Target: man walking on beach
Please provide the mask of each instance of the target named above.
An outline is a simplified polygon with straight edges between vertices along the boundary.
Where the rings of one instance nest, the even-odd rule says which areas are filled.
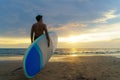
[[[36,17],[37,23],[33,24],[31,30],[31,42],[32,44],[34,40],[35,42],[35,38],[36,39],[43,34],[44,34],[44,31],[46,36],[46,37],[48,41],[48,48],[50,44],[50,39],[48,33],[46,24],[44,24],[42,19],[42,15],[37,15]]]
[[[41,15],[37,15],[39,16],[36,16],[37,23],[33,24],[31,30],[31,42],[32,44],[34,40],[35,42],[35,38],[36,39],[43,34],[44,34],[44,31],[46,36],[46,37],[48,41],[48,48],[50,45],[50,39],[48,33],[46,24],[44,24],[42,20],[42,16]],[[18,67],[20,68],[17,68],[11,72],[14,74],[14,72],[18,71],[18,70],[22,69],[22,67]]]

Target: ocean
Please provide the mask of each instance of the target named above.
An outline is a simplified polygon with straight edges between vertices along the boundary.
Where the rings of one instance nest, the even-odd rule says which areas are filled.
[[[65,55],[78,54],[76,55],[83,54],[120,54],[120,48],[57,48],[55,52],[54,53],[54,54],[59,55]],[[11,56],[24,55],[27,49],[25,48],[0,48],[0,56]]]

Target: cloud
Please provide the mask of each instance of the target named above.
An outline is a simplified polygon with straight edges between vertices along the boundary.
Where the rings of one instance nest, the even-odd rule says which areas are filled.
[[[95,28],[87,30],[88,31],[84,32],[81,34],[77,33],[79,34],[73,34],[71,37],[70,35],[63,37],[64,36],[60,37],[59,38],[59,42],[71,42],[71,40],[74,40],[74,41],[79,42],[97,42],[102,41],[103,42],[110,41],[117,38],[117,39],[120,38],[120,35],[119,37],[120,31],[119,32],[120,28],[119,25],[120,27],[120,23],[116,23],[116,24],[103,25],[95,27]],[[69,31],[72,32],[72,30]],[[76,40],[73,39],[78,39]]]
[[[69,23],[62,25],[57,26],[59,27],[48,26],[48,29],[51,31],[56,31],[54,32],[58,33],[59,36],[66,36],[74,34],[75,36],[75,34],[79,34],[82,29],[86,28],[87,24],[77,23],[79,22],[72,22],[74,23]]]
[[[109,39],[115,39],[119,38],[119,33],[120,27],[119,29],[120,24],[118,23],[114,24],[112,23],[119,22],[119,20],[120,19],[116,18],[120,16],[116,14],[119,14],[119,5],[120,1],[119,0],[115,1],[111,0],[108,2],[103,0],[97,1],[99,0],[19,0],[1,0],[0,3],[0,11],[1,9],[0,18],[1,23],[0,26],[0,37],[6,37],[10,37],[13,39],[13,37],[17,39],[22,37],[29,37],[31,25],[35,22],[35,16],[38,14],[42,14],[44,17],[45,22],[48,26],[48,29],[51,31],[56,31],[59,37],[65,37],[73,35],[74,36],[79,36],[81,35],[86,36],[82,39],[85,40],[91,38],[96,40],[97,39],[103,39],[103,37]],[[7,40],[10,40],[13,44],[14,40],[11,41],[10,38],[9,39],[5,39],[1,41],[2,43],[0,44],[8,43]],[[114,21],[111,20],[115,19],[114,20]],[[108,22],[111,21],[111,23]],[[104,26],[103,24],[104,22]]]
[[[28,38],[19,38],[15,39],[17,38],[5,37],[0,37],[0,44],[6,45],[9,44],[7,45],[14,44],[23,44],[30,43],[30,39]]]
[[[116,23],[112,24],[105,24],[96,26],[96,27],[89,30],[88,33],[106,33],[104,32],[109,33],[114,33],[119,34],[120,33],[119,29],[120,31],[120,26],[119,28],[120,24],[120,23]],[[116,36],[117,36],[117,35],[116,34]]]
[[[120,28],[119,25],[120,27],[120,23],[115,23],[113,24],[106,24],[97,26],[94,28],[87,30],[87,33],[83,33],[86,34],[95,34],[96,36],[97,38],[97,36],[101,38],[102,40],[102,38],[106,38],[107,40],[107,38],[111,40],[116,38],[120,38],[119,33],[120,35],[120,30],[119,32]]]
[[[58,48],[119,48],[120,47],[119,43],[120,45],[120,42],[115,42],[111,41],[111,42],[100,41],[98,42],[83,42],[75,44],[76,43],[60,43],[58,44]]]
[[[110,11],[103,13],[101,18],[99,18],[92,22],[95,23],[106,23],[107,21],[118,17],[118,15],[115,15],[116,10],[110,10]]]
[[[115,38],[110,41],[120,42],[120,37],[116,38]]]
[[[50,30],[64,30],[71,29],[75,29],[83,27],[84,27],[88,26],[85,24],[73,22],[74,23],[68,23],[64,25],[62,25],[58,27],[49,27]]]

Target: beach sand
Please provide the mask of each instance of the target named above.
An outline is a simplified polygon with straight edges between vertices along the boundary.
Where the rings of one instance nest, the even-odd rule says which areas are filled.
[[[0,57],[0,80],[120,80],[120,55],[78,55],[80,56],[76,55],[55,55],[53,56],[52,56],[48,63],[46,65],[40,73],[33,78],[29,79],[25,77],[23,70],[23,69],[18,70],[14,72],[11,72],[22,65],[22,61],[23,57],[22,56],[6,57]]]

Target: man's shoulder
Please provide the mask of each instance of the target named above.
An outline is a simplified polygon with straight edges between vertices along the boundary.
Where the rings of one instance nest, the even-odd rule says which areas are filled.
[[[32,26],[32,28],[35,28],[37,25],[37,23],[34,23]]]
[[[43,23],[43,26],[45,26],[47,25]]]
[[[46,26],[46,24],[42,23],[41,26],[45,28]]]
[[[38,23],[34,23],[33,26],[36,26],[37,24]]]

